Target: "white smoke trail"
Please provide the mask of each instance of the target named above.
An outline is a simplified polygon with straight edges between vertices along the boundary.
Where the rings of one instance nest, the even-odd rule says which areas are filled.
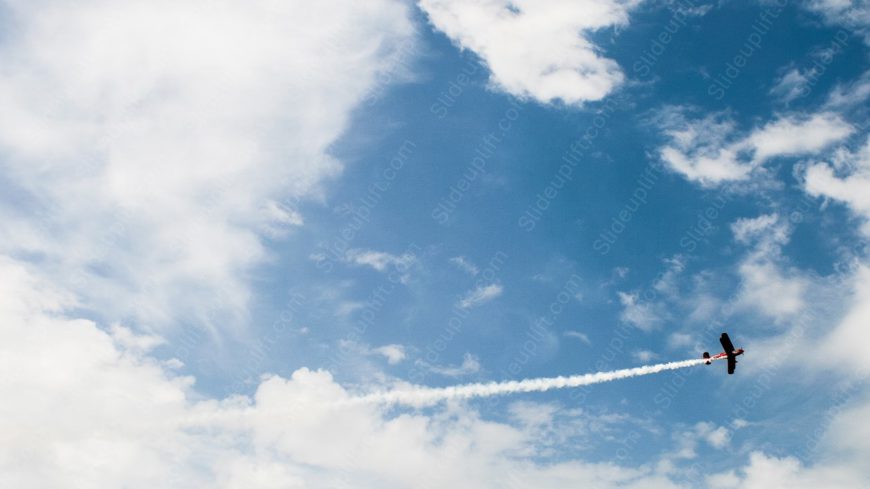
[[[704,364],[708,359],[692,359],[688,360],[612,371],[562,377],[529,379],[517,381],[468,384],[439,388],[431,388],[420,386],[410,386],[387,391],[339,400],[327,400],[316,396],[299,398],[290,406],[265,408],[261,406],[241,405],[232,405],[216,409],[214,405],[204,406],[180,420],[166,420],[170,423],[180,423],[185,426],[203,426],[218,425],[224,427],[229,423],[244,429],[251,421],[274,418],[284,420],[297,416],[308,417],[323,407],[341,410],[343,407],[378,404],[387,405],[397,404],[418,407],[428,406],[452,399],[463,399],[571,388],[690,367]],[[724,358],[709,358],[709,361],[716,361]]]
[[[340,404],[375,403],[384,404],[399,404],[413,406],[425,406],[452,399],[463,399],[529,392],[540,392],[556,389],[571,388],[657,373],[705,364],[706,358],[681,361],[612,371],[562,377],[543,378],[514,381],[469,384],[439,388],[430,388],[417,386],[366,395],[346,400]]]

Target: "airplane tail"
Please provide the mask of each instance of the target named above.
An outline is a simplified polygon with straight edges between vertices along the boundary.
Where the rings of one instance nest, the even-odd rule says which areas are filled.
[[[709,352],[704,352],[703,354],[703,358],[705,359],[709,359],[710,357],[710,356]],[[705,362],[707,364],[705,365],[710,365],[712,362],[709,360]]]

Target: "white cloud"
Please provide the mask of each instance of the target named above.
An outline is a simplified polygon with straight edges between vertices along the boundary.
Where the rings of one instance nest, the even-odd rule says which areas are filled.
[[[664,134],[670,139],[669,144],[660,149],[659,155],[674,171],[681,174],[691,181],[696,181],[706,186],[711,186],[728,181],[744,180],[749,174],[752,168],[737,159],[737,151],[729,140],[734,132],[734,123],[722,115],[713,115],[697,120],[687,120],[680,108],[672,108],[665,111],[661,120]]]
[[[831,92],[824,106],[833,110],[847,110],[863,107],[864,102],[870,97],[870,71],[866,71],[858,79],[850,83],[837,85]]]
[[[522,426],[535,427],[547,426],[552,425],[555,417],[559,411],[559,406],[554,404],[541,403],[525,401],[517,401],[512,403],[508,406],[508,410],[511,417],[519,422]]]
[[[804,190],[811,195],[829,198],[846,204],[851,211],[865,220],[864,231],[865,235],[870,236],[870,193],[868,189],[870,185],[870,137],[868,137],[861,148],[855,152],[842,151],[836,154],[833,163],[813,163],[807,169],[804,176]]]
[[[653,288],[667,297],[673,298],[679,296],[678,278],[685,268],[685,258],[681,255],[677,255],[663,260],[668,269],[652,284]]]
[[[125,349],[142,353],[148,352],[152,350],[156,347],[165,343],[165,340],[159,336],[151,335],[136,334],[130,329],[119,324],[114,324],[109,329],[110,335],[114,341]]]
[[[798,271],[784,265],[781,255],[781,247],[788,242],[790,229],[775,213],[748,219],[740,219],[731,225],[737,241],[752,245],[751,250],[739,265],[738,270],[741,280],[741,287],[738,299],[740,305],[754,309],[779,322],[784,320],[803,310],[806,304],[805,295],[812,281]]]
[[[601,55],[601,50],[588,39],[588,34],[604,28],[627,24],[629,10],[638,2],[631,0],[422,0],[418,3],[427,14],[432,24],[462,48],[473,51],[484,61],[491,72],[491,83],[499,89],[521,97],[529,97],[545,103],[560,100],[570,105],[602,99],[623,81],[624,77],[616,62]]]
[[[714,448],[720,449],[725,447],[729,440],[729,431],[723,427],[719,427],[709,422],[698,422],[690,429],[677,432],[671,435],[676,445],[672,451],[663,454],[662,460],[658,464],[662,473],[674,473],[680,461],[697,459],[699,446],[703,441]]]
[[[370,267],[381,272],[386,271],[389,267],[393,267],[401,271],[405,271],[416,262],[416,258],[413,254],[407,253],[400,255],[394,255],[389,253],[370,250],[354,249],[346,251],[345,260],[348,262],[357,265]]]
[[[449,262],[455,266],[459,269],[469,274],[469,275],[476,276],[479,272],[478,267],[471,262],[466,258],[461,256],[449,258]]]
[[[659,356],[652,351],[646,350],[638,350],[631,353],[634,359],[640,362],[647,363]]]
[[[359,301],[341,301],[335,308],[335,314],[340,317],[348,317],[352,315],[357,311],[365,308],[366,303]]]
[[[753,150],[753,158],[755,162],[760,163],[775,157],[812,154],[824,149],[834,143],[843,140],[854,132],[854,128],[837,115],[832,113],[821,113],[803,117],[792,116],[780,118],[752,132],[742,143]]]
[[[870,44],[870,4],[865,0],[808,0],[805,4],[809,9],[820,14],[829,24],[840,25],[852,30],[859,35],[864,36],[865,43]]]
[[[701,17],[705,15],[711,11],[717,5],[711,4],[701,5],[692,7],[688,7],[684,5],[675,4],[674,6],[669,5],[668,7],[674,9],[673,12],[678,12],[684,15],[691,17]]]
[[[73,297],[28,271],[25,266],[4,257],[0,259],[0,394],[0,428],[5,440],[0,446],[0,486],[26,489],[42,487],[208,487],[222,489],[288,487],[347,487],[392,489],[419,487],[421,479],[437,487],[539,487],[543,489],[571,486],[673,489],[677,484],[646,466],[638,468],[568,459],[543,463],[516,454],[542,454],[554,435],[546,426],[554,416],[552,408],[510,407],[511,418],[521,426],[482,419],[478,412],[463,403],[440,407],[432,411],[395,413],[390,408],[373,405],[335,405],[351,396],[325,372],[299,369],[288,379],[276,376],[264,378],[253,395],[211,400],[193,391],[194,379],[177,376],[137,348],[126,347],[139,341],[117,340],[87,320],[65,318],[65,309],[76,305]],[[773,487],[778,480],[788,482],[790,487],[856,487],[866,456],[866,438],[860,433],[842,433],[866,418],[866,408],[859,404],[834,416],[824,447],[847,451],[833,464],[804,467],[791,460],[755,454],[748,465],[728,477],[716,477],[717,484],[743,483],[742,487]],[[724,446],[728,437],[714,426],[697,432],[712,446]]]
[[[375,348],[372,351],[385,357],[390,365],[398,364],[406,358],[405,348],[401,345],[395,344],[390,344]]]
[[[565,331],[562,335],[566,337],[579,339],[579,340],[588,345],[592,345],[588,335],[578,331]]]
[[[433,365],[421,360],[415,362],[419,365],[436,374],[448,377],[460,377],[476,373],[480,371],[481,367],[479,360],[476,356],[469,353],[466,353],[463,357],[463,361],[461,365],[457,366],[443,366]]]
[[[273,201],[268,201],[262,211],[262,220],[264,223],[261,229],[262,234],[278,239],[284,237],[290,228],[304,225],[304,219],[300,212],[295,209],[282,206],[280,203]]]
[[[676,172],[691,180],[706,186],[714,186],[729,182],[746,180],[759,167],[771,158],[814,154],[851,135],[855,130],[839,116],[833,113],[825,112],[808,115],[790,115],[781,117],[742,136],[736,133],[733,122],[723,114],[716,114],[697,120],[688,120],[680,108],[671,108],[664,111],[659,121],[670,142],[659,150],[660,157]]]
[[[732,223],[731,227],[737,241],[743,243],[748,243],[752,240],[765,235],[775,240],[775,242],[781,242],[787,239],[787,232],[785,227],[779,225],[779,216],[775,214],[768,214],[759,216],[755,218],[742,218]]]
[[[870,324],[870,265],[865,263],[858,267],[848,281],[851,290],[847,290],[848,304],[845,313],[822,339],[820,343],[813,346],[814,355],[820,363],[830,367],[855,372],[866,375],[870,372],[870,358],[866,353],[868,333],[868,324]]]
[[[866,486],[866,475],[857,470],[858,466],[844,464],[835,460],[819,466],[806,467],[793,457],[778,458],[754,451],[750,456],[749,463],[736,474],[732,471],[711,475],[708,479],[710,486],[719,489],[764,489],[774,487],[801,489],[813,489],[819,487],[835,489],[850,489]]]
[[[706,442],[714,448],[722,448],[726,446],[730,439],[730,432],[723,425],[716,428],[705,429],[702,434]]]
[[[810,79],[807,75],[797,68],[792,68],[785,72],[770,91],[770,94],[776,97],[786,104],[802,96],[806,93]]]
[[[866,326],[870,320],[870,264],[856,258],[848,264],[848,269],[825,277],[821,277],[786,266],[777,247],[772,247],[766,254],[759,254],[757,246],[740,265],[741,276],[744,280],[739,298],[739,305],[749,307],[773,319],[783,328],[782,335],[754,338],[752,348],[755,360],[744,368],[767,368],[781,364],[783,348],[793,352],[801,352],[805,361],[798,366],[811,375],[824,371],[834,371],[844,379],[861,378],[870,372],[870,359],[864,354],[867,332]]]
[[[490,301],[495,298],[499,297],[503,292],[503,286],[499,284],[495,284],[481,285],[470,291],[460,299],[458,304],[460,308],[466,309],[478,306]]]
[[[717,149],[715,155],[700,153],[688,155],[672,147],[665,147],[660,154],[662,159],[668,163],[673,170],[684,175],[687,179],[696,181],[706,186],[716,185],[722,182],[743,180],[747,178],[752,169],[749,165],[739,162],[736,157],[736,153],[727,149]]]
[[[668,346],[671,348],[681,348],[691,346],[696,339],[691,335],[683,333],[672,333],[668,338]]]
[[[844,402],[840,405],[836,405],[826,413],[830,422],[826,432],[822,434],[817,448],[823,449],[835,453],[840,459],[861,463],[870,452],[870,425],[865,422],[870,414],[870,400],[867,396],[866,386],[867,364],[859,375],[852,377],[851,384],[842,385],[843,390],[835,394]]]
[[[618,296],[623,309],[620,315],[620,319],[625,322],[631,324],[640,329],[646,331],[650,331],[660,324],[662,320],[662,314],[659,309],[655,304],[642,302],[637,294],[631,293],[626,293],[619,291]]]
[[[5,30],[0,45],[0,155],[7,180],[27,196],[28,209],[0,207],[1,252],[42,257],[45,274],[81,292],[83,303],[112,318],[131,317],[153,324],[185,321],[233,323],[244,317],[249,291],[245,272],[265,256],[261,235],[273,236],[304,221],[296,208],[300,199],[319,197],[321,181],[341,172],[341,165],[327,154],[329,145],[345,130],[352,110],[378,82],[378,76],[400,70],[401,44],[413,41],[414,29],[405,2],[380,0],[370,3],[330,0],[303,6],[296,2],[246,1],[205,2],[84,0],[80,2],[42,1],[4,3]]]
[[[810,282],[796,273],[785,270],[770,261],[760,260],[750,260],[740,264],[739,271],[742,281],[740,300],[741,304],[755,309],[771,318],[781,321],[803,310],[805,304],[805,296]]]
[[[385,358],[388,364],[393,365],[398,364],[406,358],[406,350],[404,346],[399,344],[390,344],[377,347],[371,347],[366,344],[346,339],[338,341],[338,348],[347,353],[352,353],[361,357],[368,356],[377,356]],[[354,367],[359,370],[364,367],[360,364]],[[347,362],[352,361],[345,356],[344,361]],[[372,368],[367,366],[364,368]]]
[[[750,423],[744,419],[740,418],[735,418],[732,423],[732,427],[736,429],[741,429],[746,427],[750,425]]]

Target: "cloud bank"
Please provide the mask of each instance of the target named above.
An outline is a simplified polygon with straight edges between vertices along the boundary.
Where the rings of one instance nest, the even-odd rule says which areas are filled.
[[[248,300],[247,271],[265,257],[262,238],[303,224],[298,203],[319,196],[322,181],[341,172],[341,164],[330,156],[327,148],[346,129],[351,110],[378,86],[378,75],[399,71],[406,44],[414,42],[414,28],[405,3],[387,0],[362,3],[330,0],[300,7],[297,2],[128,1],[88,0],[76,2],[41,0],[32,2],[4,1],[4,16],[11,23],[0,44],[0,159],[5,174],[4,191],[18,197],[14,202],[0,202],[0,228],[5,236],[0,252],[31,259],[56,281],[83,293],[82,302],[111,318],[132,318],[154,326],[187,319],[206,324],[240,322]]]

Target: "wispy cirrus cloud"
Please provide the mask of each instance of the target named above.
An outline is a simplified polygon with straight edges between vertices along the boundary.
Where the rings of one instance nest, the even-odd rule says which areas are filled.
[[[481,370],[481,365],[478,357],[470,353],[466,353],[463,357],[463,362],[459,365],[437,365],[431,364],[423,360],[417,360],[416,364],[435,374],[447,377],[457,378],[477,373]]]
[[[397,344],[390,344],[371,349],[373,352],[384,357],[390,365],[394,365],[403,361],[407,357],[405,347]]]
[[[864,42],[870,45],[870,4],[863,0],[809,0],[803,3],[808,9],[821,15],[830,24],[843,26],[864,37]]]
[[[804,189],[812,196],[828,198],[846,205],[854,214],[864,220],[863,227],[865,235],[870,236],[870,194],[867,190],[870,186],[870,137],[867,137],[862,146],[854,151],[844,149],[832,155],[829,161],[820,161],[814,162],[807,167],[804,176]]]
[[[662,113],[661,124],[669,142],[659,149],[659,156],[672,170],[690,180],[707,187],[712,187],[730,182],[744,181],[766,162],[774,158],[811,155],[823,150],[853,134],[855,129],[835,112],[822,112],[810,114],[794,114],[782,116],[764,125],[742,134],[737,131],[734,123],[726,114],[720,113],[693,120],[686,118],[683,108],[671,108]]]
[[[458,305],[460,308],[467,309],[479,306],[500,296],[503,292],[503,287],[501,284],[493,283],[494,284],[481,285],[471,290],[467,293],[459,300]]]
[[[345,257],[345,261],[352,264],[362,266],[367,266],[377,271],[381,272],[385,271],[389,268],[395,268],[406,269],[416,262],[416,258],[413,254],[407,253],[400,255],[396,255],[385,252],[371,250],[357,249],[347,250]]]
[[[752,308],[779,323],[802,311],[806,305],[806,294],[811,284],[811,280],[798,270],[788,266],[782,255],[781,249],[790,239],[790,225],[776,214],[767,214],[752,218],[744,218],[736,221],[731,225],[736,241],[752,246],[747,255],[738,265],[738,273],[741,279],[741,288],[738,299],[742,306]]]
[[[469,274],[469,275],[476,276],[479,272],[479,268],[467,258],[462,256],[457,256],[449,259],[450,263],[459,269]]]
[[[647,331],[653,330],[662,323],[664,312],[658,303],[644,302],[637,293],[621,292],[617,293],[622,309],[620,315],[620,319],[624,322],[632,325],[642,330]]]
[[[810,82],[810,78],[807,73],[797,68],[792,67],[785,72],[776,82],[774,86],[770,89],[770,94],[776,97],[786,104],[791,102],[805,94]]]
[[[570,338],[575,338],[588,345],[591,345],[591,341],[588,336],[584,333],[577,331],[564,331],[563,336]]]

